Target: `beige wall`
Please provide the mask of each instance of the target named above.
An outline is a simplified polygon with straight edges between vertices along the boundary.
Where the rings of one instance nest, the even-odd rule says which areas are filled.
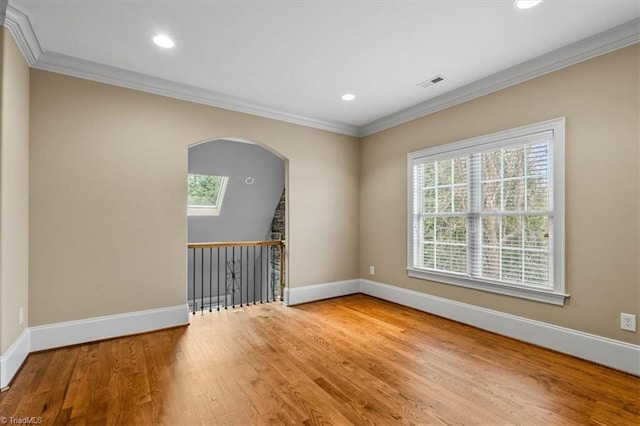
[[[20,334],[28,326],[29,236],[29,108],[29,68],[8,30],[0,27],[2,50],[2,62],[0,66],[2,81],[0,119],[0,309],[2,320],[0,327],[0,353],[4,353]],[[24,323],[19,325],[19,307],[24,307]]]
[[[361,146],[360,239],[361,255],[360,276],[389,284],[632,343],[640,343],[639,334],[620,331],[620,312],[640,314],[639,231],[639,114],[640,46],[635,45],[474,100],[365,138]],[[409,152],[562,116],[566,117],[566,263],[567,290],[571,297],[565,306],[561,307],[411,278],[406,276],[406,156]],[[376,277],[368,276],[368,265],[376,265]]]
[[[359,140],[354,138],[234,112],[208,107],[36,70],[31,71],[30,227],[30,325],[38,325],[185,303],[186,245],[185,185],[188,145],[216,138],[244,138],[261,144],[287,158],[289,201],[289,279],[292,287],[361,277],[637,344],[638,334],[619,331],[619,312],[640,314],[640,221],[639,76],[640,48],[636,45],[559,71]],[[406,156],[407,152],[562,116],[566,117],[567,291],[573,296],[561,307],[415,279],[406,277]],[[376,265],[376,277],[368,276],[368,265]]]
[[[42,71],[31,70],[31,215],[30,324],[38,325],[182,304],[186,303],[186,253],[187,231],[186,202],[187,150],[190,144],[217,138],[241,138],[262,144],[288,159],[289,281],[291,287],[358,278],[358,237],[359,141],[355,138],[235,112],[190,103]]]

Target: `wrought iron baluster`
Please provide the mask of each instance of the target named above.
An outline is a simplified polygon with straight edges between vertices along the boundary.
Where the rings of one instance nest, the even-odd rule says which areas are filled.
[[[204,290],[203,292],[204,286],[204,248],[200,248],[201,256],[201,314],[203,314],[204,294]],[[194,301],[195,299],[195,294],[194,296]]]
[[[227,283],[226,270],[226,266],[228,263],[228,247],[225,247],[225,299],[225,311],[227,308]]]
[[[256,267],[256,246],[253,246],[253,266],[254,264],[253,273],[253,303],[255,306],[256,302],[256,278],[257,274]]]
[[[220,247],[217,247],[217,311],[221,310],[220,309]]]
[[[196,311],[195,295],[196,277],[196,248],[193,248],[193,296],[192,300],[193,308],[193,315],[195,315]]]
[[[240,266],[239,271],[240,275],[239,286],[240,306],[241,307],[243,307],[243,296],[242,288],[243,282],[243,266],[244,262],[243,261],[242,250],[242,246],[240,246],[239,248],[240,254],[239,252],[240,260]]]
[[[279,245],[280,253],[280,274],[279,278],[280,292],[280,301],[284,301],[284,282],[285,284],[284,278],[285,280],[284,271],[284,265],[285,247],[282,241]]]
[[[270,269],[271,255],[271,246],[267,246],[266,248],[267,254],[265,265],[265,270],[267,278],[266,284],[267,286],[267,302],[271,302],[271,273]]]
[[[265,270],[267,278],[267,283],[266,281],[267,289],[267,302],[270,302],[271,290],[270,292],[271,287],[270,284],[272,280],[271,281],[270,267],[271,255],[271,246],[267,246],[266,250],[267,252],[267,256],[265,264]]]
[[[235,308],[235,246],[233,246],[232,249],[232,256],[231,277],[231,283],[232,303],[232,308]]]

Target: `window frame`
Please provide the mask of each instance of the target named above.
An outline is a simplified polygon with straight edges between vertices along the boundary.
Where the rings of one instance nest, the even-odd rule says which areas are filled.
[[[408,153],[407,158],[407,265],[406,270],[409,277],[469,288],[563,306],[569,295],[565,293],[565,158],[565,117],[550,120],[438,146]],[[415,267],[414,250],[416,241],[420,241],[414,226],[414,167],[416,160],[427,158],[432,161],[455,157],[469,151],[480,151],[488,149],[513,145],[517,139],[524,139],[532,134],[553,131],[552,154],[552,163],[553,184],[549,191],[553,201],[553,224],[551,228],[553,235],[553,244],[550,248],[551,259],[553,263],[553,287],[547,289],[524,285],[474,278],[464,275],[426,270]]]
[[[187,204],[187,216],[218,216],[220,215],[223,202],[229,178],[228,176],[222,176],[209,174],[197,173],[188,173],[188,175],[197,175],[216,176],[222,178],[215,206],[208,206]],[[189,196],[187,193],[187,201]]]

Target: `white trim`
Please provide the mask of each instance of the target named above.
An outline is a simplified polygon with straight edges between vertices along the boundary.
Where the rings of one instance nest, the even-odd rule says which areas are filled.
[[[565,171],[566,167],[565,158],[565,129],[566,125],[565,118],[561,117],[553,127],[554,137],[552,156],[552,160],[553,168],[552,172],[553,178],[553,184],[551,188],[554,214],[553,219],[553,226],[551,230],[553,233],[553,245],[552,249],[553,259],[554,292],[569,297],[566,293],[566,279],[565,272],[566,268],[565,247]]]
[[[640,346],[517,316],[475,306],[365,279],[350,280],[285,289],[285,300],[289,306],[352,294],[361,293],[473,326],[522,341],[540,346],[640,376]],[[108,338],[129,335],[189,324],[188,305],[177,306],[33,327],[25,330],[0,359],[2,388],[8,384],[26,358],[29,352],[82,343]]]
[[[170,307],[147,310],[107,316],[90,318],[82,320],[64,322],[47,325],[31,327],[30,331],[31,337],[31,351],[37,351],[100,340],[110,338],[142,333],[189,324],[189,313],[188,304]]]
[[[413,106],[381,118],[359,128],[359,137],[368,136],[413,120],[506,88],[564,68],[625,47],[640,42],[640,17],[623,24],[512,67],[453,90]]]
[[[547,348],[635,375],[640,376],[640,346],[530,319],[406,289],[365,279],[359,279],[285,289],[285,299],[289,306],[340,296],[361,293],[469,325],[528,343]]]
[[[30,351],[30,332],[29,328],[25,328],[16,340],[11,345],[8,349],[0,358],[0,388],[4,388],[9,385],[9,384],[27,357]]]
[[[565,116],[556,118],[518,127],[444,144],[411,152],[407,154],[408,158],[415,159],[426,156],[436,156],[442,154],[448,158],[455,151],[462,155],[478,148],[502,147],[505,143],[517,145],[527,141],[538,134],[543,134],[542,140],[552,135],[555,139],[559,137],[564,142],[564,138]]]
[[[187,215],[191,217],[194,216],[220,216],[220,208],[216,206],[216,207],[199,206],[193,205],[188,205],[187,211]]]
[[[562,306],[569,295],[565,293],[564,259],[565,255],[564,244],[564,187],[565,161],[564,157],[565,135],[565,117],[557,118],[494,133],[407,153],[407,272],[410,277],[485,291]],[[553,184],[551,191],[553,198],[553,225],[552,229],[553,245],[551,251],[553,258],[553,288],[547,289],[488,280],[481,277],[420,269],[414,265],[417,254],[415,236],[422,231],[415,229],[414,216],[418,211],[414,197],[415,191],[415,164],[424,160],[430,162],[442,158],[449,158],[478,153],[487,149],[502,147],[515,143],[520,144],[532,138],[542,137],[553,138],[553,153],[552,157],[553,171]]]
[[[529,287],[520,286],[497,282],[492,282],[484,280],[480,283],[476,280],[468,279],[462,276],[458,277],[452,275],[442,274],[432,271],[424,271],[419,269],[407,268],[407,273],[409,277],[458,286],[488,292],[499,294],[546,303],[563,306],[566,298],[571,296],[562,292],[557,292]]]
[[[358,136],[358,126],[305,116],[254,103],[245,99],[210,90],[168,80],[94,62],[57,53],[48,51],[40,55],[33,67],[39,69],[118,86],[205,105],[212,106],[253,115],[352,136]]]
[[[352,136],[364,137],[485,95],[622,48],[640,42],[640,18],[636,19],[479,80],[421,103],[360,126],[308,117],[253,103],[247,100],[217,92],[175,82],[52,52],[43,50],[26,11],[12,4],[8,4],[4,26],[9,28],[25,58],[32,67],[76,77],[225,109]]]
[[[360,279],[350,280],[305,286],[292,288],[286,287],[284,295],[285,306],[291,306],[320,300],[342,296],[359,293],[360,291]]]
[[[99,82],[197,103],[226,109],[300,125],[352,136],[358,136],[358,127],[354,125],[308,117],[263,105],[259,105],[241,98],[221,93],[131,71],[57,53],[43,50],[29,18],[27,11],[13,4],[8,4],[4,25],[8,27],[29,65],[35,68]]]
[[[27,12],[14,4],[7,4],[6,15],[4,24],[10,31],[20,50],[30,66],[34,66],[41,55],[43,51],[30,20]]]
[[[362,279],[360,289],[362,293],[476,327],[502,335],[557,351],[636,375],[640,375],[640,346],[635,345],[571,329],[500,312],[389,285]]]

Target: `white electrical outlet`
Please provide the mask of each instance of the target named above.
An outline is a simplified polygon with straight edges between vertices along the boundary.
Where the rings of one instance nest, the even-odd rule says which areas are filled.
[[[627,331],[636,332],[636,315],[624,313],[621,313],[621,329]]]
[[[375,268],[374,266],[370,266],[369,269],[369,274],[371,275],[375,275]]]
[[[19,310],[19,325],[22,325],[24,321],[24,311],[23,307],[20,307]]]

